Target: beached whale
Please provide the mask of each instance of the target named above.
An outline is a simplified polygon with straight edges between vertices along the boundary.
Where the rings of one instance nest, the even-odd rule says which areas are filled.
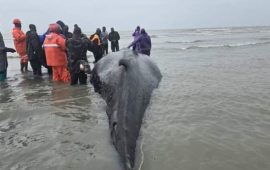
[[[133,169],[135,162],[135,158],[136,142],[139,135],[144,113],[149,103],[152,91],[157,88],[162,76],[159,69],[149,56],[138,54],[130,50],[126,49],[115,53],[111,53],[103,58],[97,63],[95,65],[92,71],[91,83],[93,84],[95,91],[101,94],[102,98],[106,100],[107,107],[106,111],[108,115],[112,141],[116,149],[119,153],[124,164],[124,168],[127,170]]]

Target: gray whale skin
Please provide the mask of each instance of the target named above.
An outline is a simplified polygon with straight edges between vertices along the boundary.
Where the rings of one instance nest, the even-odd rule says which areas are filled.
[[[103,58],[94,66],[90,80],[93,85],[96,92],[98,92],[107,104],[106,111],[108,116],[112,142],[120,156],[125,170],[133,170],[135,162],[136,145],[145,111],[149,103],[152,92],[158,85],[162,77],[159,69],[149,56],[139,54],[127,49],[125,49],[115,53],[111,53]]]

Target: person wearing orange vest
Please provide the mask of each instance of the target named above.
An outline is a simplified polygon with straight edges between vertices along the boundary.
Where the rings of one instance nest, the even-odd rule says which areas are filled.
[[[101,41],[100,37],[101,33],[101,29],[99,28],[97,28],[96,31],[96,33],[92,35],[91,35],[89,39],[93,42],[94,49],[95,49],[93,53],[94,55],[95,60],[94,63],[98,62],[102,57],[103,55],[103,51],[101,45]]]
[[[20,57],[21,71],[28,71],[28,58],[26,48],[26,37],[25,33],[21,30],[21,21],[17,18],[13,20],[13,23],[15,27],[13,28],[12,32],[14,43],[15,48]]]
[[[43,46],[45,50],[47,65],[52,67],[53,75],[53,81],[61,81],[67,83],[70,81],[70,75],[67,66],[68,61],[67,63],[66,49],[65,40],[60,34],[60,27],[58,24],[54,23],[55,24],[50,24],[49,28],[49,32],[50,32],[46,37]]]

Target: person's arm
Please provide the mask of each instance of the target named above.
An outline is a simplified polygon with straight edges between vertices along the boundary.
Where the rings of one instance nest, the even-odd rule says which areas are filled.
[[[4,51],[7,52],[11,52],[12,53],[16,52],[16,50],[12,48],[5,47]]]
[[[60,50],[61,48],[64,52],[66,49],[66,42],[64,38],[60,35],[59,37],[58,35],[56,42],[57,40],[57,44],[60,46]]]
[[[19,32],[15,31],[17,32],[13,32],[13,38],[17,41],[24,41],[26,39],[26,35],[24,33],[20,32]]]
[[[138,43],[139,40],[140,42],[140,38],[139,38],[135,40],[128,46],[128,48],[132,47],[137,43]]]
[[[12,48],[9,48],[5,47],[5,45],[2,34],[1,33],[0,31],[0,52],[12,52],[13,53],[17,51]]]
[[[31,33],[27,32],[26,35],[26,50],[28,53],[28,50],[30,43],[29,45],[30,41],[30,36],[29,38],[30,35],[29,34]],[[30,54],[28,54],[28,55],[29,55]]]

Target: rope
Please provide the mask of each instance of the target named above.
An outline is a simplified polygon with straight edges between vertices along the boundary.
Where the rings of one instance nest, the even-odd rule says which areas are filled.
[[[143,137],[142,139],[140,147],[141,157],[141,162],[138,168],[138,170],[141,170],[144,160],[143,146]]]

